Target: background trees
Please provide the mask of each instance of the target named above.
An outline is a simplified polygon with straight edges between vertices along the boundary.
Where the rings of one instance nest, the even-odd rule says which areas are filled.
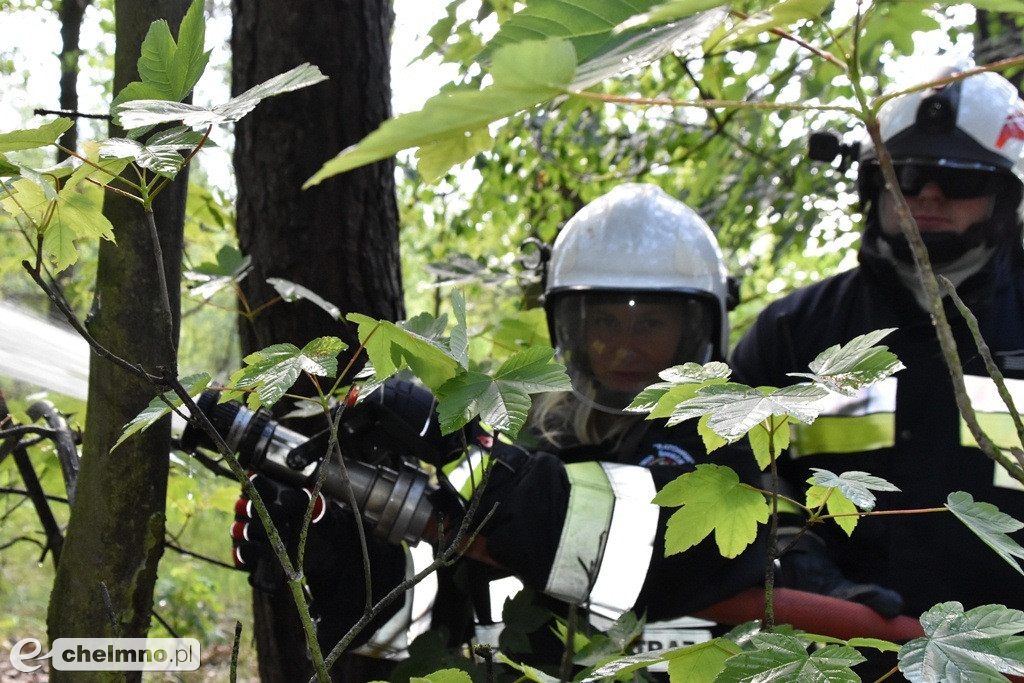
[[[498,133],[497,141],[439,184],[430,185],[407,163],[399,173],[403,231],[397,232],[390,162],[335,178],[305,193],[297,189],[326,157],[360,138],[388,115],[384,45],[391,19],[386,3],[235,2],[233,81],[235,93],[303,60],[317,63],[333,80],[269,103],[238,125],[238,238],[242,253],[252,258],[252,272],[240,285],[251,310],[277,297],[265,278],[278,276],[306,287],[345,311],[390,318],[403,315],[401,284],[396,270],[399,239],[405,247],[410,312],[441,309],[440,288],[420,290],[417,284],[463,284],[472,314],[493,327],[501,313],[527,304],[516,288],[523,273],[515,261],[523,238],[552,239],[565,218],[585,202],[626,180],[657,181],[699,208],[717,230],[735,273],[744,275],[745,306],[733,318],[737,328],[770,297],[829,272],[847,259],[857,238],[850,176],[807,161],[804,135],[808,129],[835,128],[854,137],[847,120],[831,113],[781,112],[774,105],[797,101],[839,101],[850,95],[833,68],[775,35],[754,30],[707,51],[662,56],[652,67],[593,87],[604,99],[554,101],[515,115]],[[952,44],[962,25],[925,2],[880,2],[861,41],[863,77],[878,91],[896,71],[891,56],[912,51],[912,30],[933,29],[930,40]],[[125,264],[105,252],[99,262],[104,295],[95,321],[97,332],[139,343],[140,357],[158,365],[170,362],[161,336],[150,340],[151,322],[127,306],[154,281],[143,256]],[[513,3],[454,1],[430,32],[435,48],[462,67],[467,84],[482,81],[479,34],[493,30],[492,19],[508,19]],[[246,351],[274,342],[302,343],[322,333],[351,338],[342,324],[309,302],[271,306],[240,326]],[[94,372],[85,451],[105,452],[118,430],[147,401],[105,367]],[[132,470],[143,475],[129,490],[153,505],[119,513],[137,539],[148,519],[157,525],[166,463],[151,453],[167,451],[167,433],[154,430],[132,458],[147,459]],[[809,25],[809,40],[829,40],[828,29],[840,31],[843,10],[818,2],[738,2],[742,12],[768,11],[779,4],[794,12],[793,24],[803,26],[803,14],[828,10],[827,22]],[[125,560],[142,563],[141,597],[125,598],[125,623],[134,628],[146,617],[145,583],[152,584],[156,551],[146,556],[136,541]],[[729,111],[609,103],[624,96],[671,100],[730,99],[760,106]],[[989,13],[976,22],[985,44],[1012,50],[1017,18]],[[228,222],[210,192],[193,191],[190,217],[209,227]],[[186,341],[201,357],[222,356],[223,327],[212,333],[188,333]],[[229,511],[224,495],[209,503],[221,516],[212,545],[226,549],[221,533]],[[101,489],[121,475],[122,461],[108,460],[109,470],[92,485]],[[23,253],[19,232],[7,221],[2,237],[13,247],[3,253]],[[163,228],[174,250],[180,228]],[[117,406],[119,414],[100,419],[103,406]],[[168,255],[168,273],[181,272],[173,255]],[[84,553],[105,542],[94,537],[85,544]],[[498,296],[478,285],[504,285]],[[137,47],[142,35],[134,35],[123,48]],[[131,16],[119,5],[119,22]],[[121,527],[108,526],[107,538]]]

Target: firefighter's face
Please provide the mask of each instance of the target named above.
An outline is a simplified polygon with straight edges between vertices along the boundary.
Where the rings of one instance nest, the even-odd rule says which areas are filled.
[[[658,373],[675,364],[684,328],[679,305],[641,302],[630,300],[626,302],[595,304],[587,313],[585,325],[586,350],[595,379],[606,390],[635,394],[658,380]]]
[[[970,226],[991,216],[994,204],[994,195],[957,199],[948,199],[936,183],[930,182],[923,186],[917,194],[904,197],[921,233],[949,232],[959,234],[964,233]],[[880,210],[881,227],[887,234],[896,234],[900,232],[899,221],[896,209],[897,203],[895,198],[890,192],[883,192]]]

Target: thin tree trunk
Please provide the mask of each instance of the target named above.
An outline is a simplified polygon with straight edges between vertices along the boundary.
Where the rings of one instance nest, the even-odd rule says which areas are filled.
[[[80,36],[85,10],[93,0],[63,0],[60,9],[62,48],[59,56],[61,68],[59,101],[61,109],[65,111],[77,111],[79,102],[77,85],[79,72],[78,60],[80,53]],[[78,127],[76,122],[60,139],[61,146],[74,151],[78,145]],[[58,161],[66,158],[67,154],[61,150],[58,154]]]
[[[48,626],[50,640],[61,637],[145,637],[148,631],[158,562],[163,549],[170,427],[169,419],[126,441],[111,455],[110,450],[127,422],[137,415],[158,392],[155,388],[94,355],[91,359],[87,418],[81,469],[66,539],[49,605]],[[177,337],[186,176],[184,172],[154,203],[173,320],[164,320],[153,245],[147,220],[138,203],[108,193],[103,210],[114,226],[117,245],[105,241],[100,246],[96,292],[87,328],[100,343],[121,357],[152,371],[176,367],[175,348]],[[189,4],[188,0],[152,0],[144,3],[120,0],[116,4],[115,93],[138,77],[136,65],[143,37],[154,19],[163,18],[176,30]],[[75,672],[74,681],[111,679],[111,673]],[[53,680],[71,680],[70,674],[52,671]],[[139,680],[140,672],[128,672],[126,679]]]

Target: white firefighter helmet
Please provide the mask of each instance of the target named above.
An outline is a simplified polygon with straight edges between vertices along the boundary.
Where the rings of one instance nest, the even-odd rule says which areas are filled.
[[[947,200],[994,196],[992,215],[961,234],[922,234],[934,264],[951,263],[969,254],[979,245],[1015,253],[1020,252],[1022,199],[1024,195],[1024,102],[1011,82],[993,72],[981,72],[941,86],[911,92],[886,102],[878,114],[881,138],[892,160],[903,195],[916,195],[928,182],[936,183]],[[909,249],[901,234],[886,235],[878,217],[878,198],[884,185],[878,165],[877,151],[869,141],[861,155],[857,181],[862,205],[870,211],[865,235],[878,235],[891,244],[898,259],[911,260]],[[931,74],[927,81],[949,77],[964,72],[969,64],[946,64]]]
[[[1024,175],[1024,105],[1016,87],[1003,77],[993,72],[982,72],[943,86],[915,91],[886,102],[878,114],[881,137],[894,163],[991,172],[1009,178],[1009,189],[1016,188],[1018,196]],[[873,199],[873,191],[867,177],[877,163],[876,151],[869,141],[860,159],[861,191],[869,194],[865,199]],[[935,80],[952,76],[965,70],[965,64],[955,66],[945,65],[925,80]]]
[[[686,362],[705,362],[723,357],[728,343],[726,272],[717,240],[708,225],[696,212],[655,185],[629,183],[620,186],[586,205],[566,223],[552,247],[545,290],[545,306],[553,343],[567,367],[577,394],[603,409],[622,410],[645,385],[658,381],[657,371]],[[596,358],[600,352],[617,353],[618,376],[602,379]],[[662,344],[658,330],[672,329],[675,341],[670,345]],[[609,309],[629,311],[628,318],[609,319]]]

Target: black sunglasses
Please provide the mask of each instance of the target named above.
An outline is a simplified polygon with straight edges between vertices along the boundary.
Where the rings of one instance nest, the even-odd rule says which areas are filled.
[[[926,184],[933,183],[939,188],[946,199],[966,199],[998,194],[1004,188],[1004,177],[1000,172],[977,169],[967,169],[944,166],[909,164],[893,164],[902,195],[911,197],[919,195]],[[875,183],[880,189],[885,183],[880,169],[876,166],[874,170]]]

